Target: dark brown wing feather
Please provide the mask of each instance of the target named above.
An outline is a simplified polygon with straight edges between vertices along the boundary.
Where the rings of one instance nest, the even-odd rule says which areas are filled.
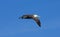
[[[41,23],[39,19],[37,18],[33,18],[38,25],[39,26],[41,27]]]

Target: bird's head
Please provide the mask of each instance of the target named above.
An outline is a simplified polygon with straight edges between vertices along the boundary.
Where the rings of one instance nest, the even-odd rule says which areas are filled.
[[[35,15],[32,16],[39,18],[41,16],[39,16],[35,14]]]

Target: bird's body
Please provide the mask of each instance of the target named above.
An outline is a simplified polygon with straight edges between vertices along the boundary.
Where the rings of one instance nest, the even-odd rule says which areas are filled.
[[[41,23],[39,19],[37,18],[40,16],[36,15],[32,15],[30,14],[28,15],[24,15],[21,17],[18,18],[27,19],[31,19],[35,20],[39,27],[40,25],[41,27]]]

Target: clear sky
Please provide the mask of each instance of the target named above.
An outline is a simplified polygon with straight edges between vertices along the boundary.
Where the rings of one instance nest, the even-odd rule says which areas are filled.
[[[60,37],[60,0],[0,0],[0,37]],[[40,27],[36,24],[34,20],[27,20],[17,19],[21,16],[25,14],[36,14],[40,16],[39,18],[42,24],[42,26]]]

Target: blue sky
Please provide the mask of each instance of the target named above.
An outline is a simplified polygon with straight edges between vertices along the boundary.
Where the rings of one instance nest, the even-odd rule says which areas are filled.
[[[60,0],[0,0],[0,37],[60,37]],[[17,19],[22,15],[24,14],[36,14],[40,16],[40,18],[38,19],[40,19],[42,24],[41,28],[37,26],[37,25],[34,20],[27,20]]]

